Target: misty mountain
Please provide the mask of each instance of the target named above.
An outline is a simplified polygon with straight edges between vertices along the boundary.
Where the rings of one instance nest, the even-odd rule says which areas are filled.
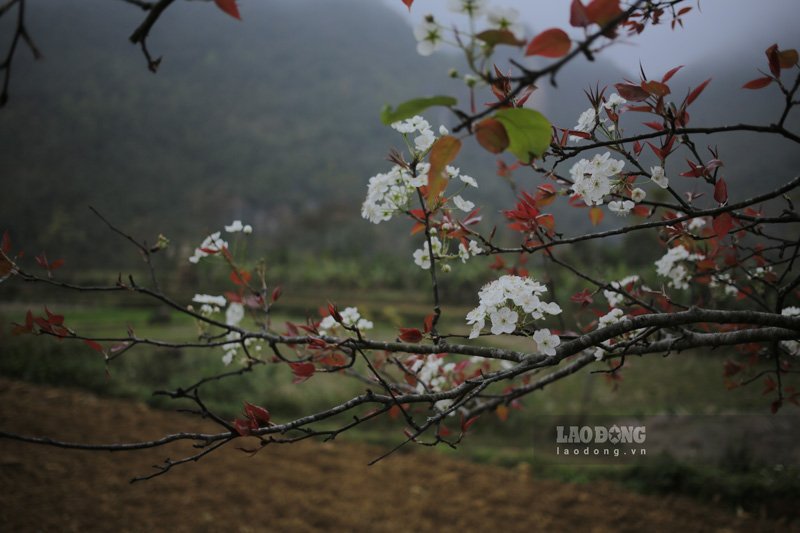
[[[243,22],[232,20],[207,2],[177,2],[156,25],[148,42],[151,52],[164,58],[158,74],[149,73],[139,49],[126,40],[144,13],[124,3],[96,0],[68,3],[51,0],[30,4],[28,28],[47,59],[34,63],[23,49],[15,61],[10,104],[0,112],[0,184],[3,190],[0,228],[8,228],[29,251],[46,249],[73,262],[87,263],[116,239],[86,208],[91,204],[136,235],[153,239],[160,231],[171,237],[176,253],[187,256],[203,235],[238,217],[254,225],[259,245],[272,252],[289,249],[323,253],[349,252],[364,255],[387,252],[408,253],[408,224],[395,221],[375,227],[359,217],[368,177],[389,167],[385,157],[390,147],[400,147],[400,137],[377,120],[381,105],[439,92],[468,97],[461,81],[447,79],[447,69],[460,59],[444,53],[425,58],[416,55],[414,38],[404,18],[372,0],[250,2],[242,5]],[[678,73],[671,83],[677,95],[712,75],[714,80],[692,109],[692,125],[730,123],[732,111],[738,121],[770,122],[780,104],[773,92],[738,90],[762,64],[744,66],[709,58]],[[781,182],[799,167],[799,154],[779,139],[738,135],[707,139],[720,145],[731,190],[741,183],[741,195]],[[595,61],[578,60],[559,73],[556,89],[543,80],[532,101],[556,126],[571,127],[588,104],[584,89],[637,78],[637,72],[626,72],[600,57]],[[504,181],[495,175],[495,157],[480,150],[465,150],[457,162],[464,172],[479,178],[481,188],[469,198],[486,205],[487,223],[502,223],[498,211],[514,197]],[[587,212],[555,205],[565,219],[560,229],[575,234],[589,228]],[[530,191],[542,181],[520,170],[514,175],[519,187]],[[452,115],[443,109],[425,113],[432,122],[452,123]],[[630,132],[646,117],[625,116]],[[673,183],[694,188],[695,182],[674,175]],[[127,263],[113,254],[103,264]]]

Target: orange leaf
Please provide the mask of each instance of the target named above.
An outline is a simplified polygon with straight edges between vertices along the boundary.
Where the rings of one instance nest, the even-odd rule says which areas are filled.
[[[224,12],[234,18],[241,20],[241,19],[236,2],[236,0],[214,0],[216,5]]]
[[[504,422],[508,419],[509,413],[508,406],[507,408],[505,405],[501,405],[497,407],[496,412],[497,416],[500,420]]]
[[[767,76],[768,77],[763,77],[754,79],[744,84],[741,88],[755,90],[763,88],[769,85],[773,80],[772,78]]]
[[[794,66],[798,63],[798,54],[797,50],[793,49],[789,49],[787,50],[783,50],[778,53],[779,64],[782,69],[786,69],[790,68]]]
[[[505,129],[501,122],[493,118],[486,118],[480,122],[474,127],[476,139],[481,146],[488,151],[495,154],[503,152],[509,146],[509,139]]]
[[[429,207],[434,206],[441,193],[446,187],[448,181],[444,174],[445,167],[455,159],[459,152],[462,144],[460,140],[452,136],[448,135],[439,138],[432,146],[429,160],[430,164],[430,168],[428,176],[428,185],[427,198]]]
[[[586,7],[582,4],[580,0],[573,0],[570,9],[570,24],[575,27],[587,27],[591,22],[588,17]]]
[[[233,283],[238,286],[242,286],[247,285],[251,279],[251,275],[248,271],[244,270],[239,270],[238,272],[234,270],[230,273],[230,278]]]
[[[648,93],[657,97],[662,97],[671,93],[669,88],[666,84],[653,80],[645,81],[641,83],[641,88]]]
[[[402,2],[406,5],[410,12],[414,0],[402,0]]]
[[[567,54],[571,47],[571,42],[568,35],[562,30],[558,28],[552,28],[544,31],[532,39],[525,51],[525,56],[538,55],[553,58],[561,57]]]
[[[589,210],[589,215],[592,225],[596,226],[603,220],[604,214],[603,210],[599,207],[595,206]]]

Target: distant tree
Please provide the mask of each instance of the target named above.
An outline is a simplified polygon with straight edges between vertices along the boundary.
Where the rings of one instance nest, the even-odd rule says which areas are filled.
[[[791,196],[800,184],[800,175],[786,176],[783,185],[749,198],[738,198],[725,181],[724,153],[701,144],[703,135],[752,132],[800,143],[787,122],[798,101],[800,74],[796,49],[767,48],[765,70],[742,89],[772,91],[785,103],[779,117],[765,117],[763,124],[736,123],[735,109],[728,125],[694,126],[688,113],[711,80],[707,80],[678,97],[669,85],[680,66],[656,78],[621,80],[612,89],[588,89],[589,107],[573,125],[552,125],[544,115],[525,106],[537,83],[555,83],[562,68],[581,55],[591,60],[623,35],[635,36],[658,24],[670,24],[677,32],[693,10],[686,0],[572,0],[569,28],[551,28],[525,40],[516,10],[489,7],[485,0],[450,0],[450,9],[465,16],[466,28],[449,28],[430,16],[414,29],[419,53],[427,56],[445,45],[463,52],[470,73],[451,73],[465,82],[469,96],[466,105],[449,95],[419,98],[383,110],[381,119],[402,137],[404,150],[389,152],[390,167],[370,178],[361,216],[375,225],[398,217],[410,223],[411,237],[419,243],[412,261],[429,274],[431,312],[384,341],[369,336],[374,325],[355,308],[323,303],[319,318],[276,326],[270,318],[281,298],[280,280],[269,279],[263,263],[247,262],[227,240],[245,239],[254,229],[239,220],[204,238],[188,262],[219,262],[228,272],[229,290],[222,295],[196,294],[191,303],[174,299],[162,289],[151,258],[169,245],[164,238],[147,245],[97,213],[113,232],[138,249],[150,271],[147,282],[123,277],[106,286],[82,286],[59,276],[64,262],[37,255],[34,265],[15,249],[8,233],[3,236],[0,277],[75,292],[140,294],[197,321],[199,337],[177,342],[140,337],[132,329],[117,337],[92,337],[70,328],[65,317],[46,308],[44,314],[28,313],[13,332],[83,342],[111,362],[141,345],[217,351],[230,370],[160,394],[195,401],[197,414],[219,424],[219,433],[176,433],[151,442],[88,445],[0,432],[2,437],[77,449],[114,450],[149,448],[180,440],[195,442],[197,454],[164,462],[150,478],[247,436],[261,445],[319,437],[330,438],[380,417],[396,418],[405,428],[404,443],[457,445],[480,417],[494,411],[502,420],[519,399],[578,372],[593,369],[616,379],[630,356],[664,355],[701,348],[736,347],[722,369],[729,388],[761,382],[772,413],[800,399],[792,380],[798,372],[800,330],[798,213]],[[230,421],[209,409],[199,395],[205,383],[245,375],[256,366],[269,364],[289,366],[295,383],[313,388],[315,373],[333,373],[362,381],[366,392],[293,420],[246,402],[243,417]],[[519,191],[516,203],[503,212],[517,245],[502,245],[495,228],[482,228],[480,209],[468,197],[478,181],[453,166],[468,137],[492,154],[511,153],[515,162],[497,162],[500,175],[527,172],[539,181],[532,189]],[[573,263],[562,252],[581,243],[650,232],[663,247],[653,267],[615,279],[602,279],[591,262]],[[462,331],[443,331],[440,277],[477,257],[492,257],[498,278],[479,289]],[[547,208],[557,201],[585,211],[597,227],[609,212],[626,223],[587,234],[569,235]],[[173,0],[150,2],[127,0],[148,12],[130,39],[141,48],[152,71],[159,65],[146,47],[147,35]],[[538,256],[583,289],[564,298],[548,290],[547,280],[524,266],[529,256]],[[24,25],[25,0],[10,0],[0,7],[0,16],[17,9],[16,33],[5,63],[5,102],[15,50],[21,40],[37,53]],[[500,47],[551,60],[541,68],[530,68],[512,59],[508,68],[495,66],[492,54]],[[432,106],[445,106],[457,117],[453,128],[435,127],[419,115]],[[519,351],[498,346],[498,336],[518,336]],[[223,11],[238,18],[235,0],[214,0]],[[635,256],[639,251],[625,248],[620,253]]]

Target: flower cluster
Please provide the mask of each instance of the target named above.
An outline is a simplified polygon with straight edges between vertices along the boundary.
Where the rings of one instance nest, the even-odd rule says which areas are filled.
[[[655,262],[658,276],[669,278],[668,286],[678,289],[688,289],[689,273],[684,263],[687,261],[698,261],[705,257],[701,254],[692,254],[682,245],[670,248],[664,256]]]
[[[559,305],[553,302],[544,302],[539,299],[547,290],[545,286],[530,278],[526,278],[510,275],[505,275],[484,286],[479,292],[479,305],[466,315],[467,324],[473,326],[469,338],[477,338],[485,326],[487,319],[491,321],[491,333],[497,335],[505,333],[512,333],[519,328],[523,328],[532,320],[542,319],[545,314],[556,315],[562,311]]]
[[[225,311],[225,324],[234,328],[238,327],[245,315],[245,308],[242,303],[235,301],[228,302],[224,296],[218,296],[203,294],[195,294],[192,301],[201,304],[199,312],[206,317],[222,312],[222,308],[228,307]],[[255,344],[254,349],[259,352],[262,348],[258,339],[250,338],[241,341],[241,333],[237,331],[229,331],[225,338],[228,343],[222,345],[224,352],[222,360],[225,365],[229,365],[237,354],[242,345],[249,347]],[[201,327],[205,326],[204,322]]]
[[[518,36],[523,33],[523,28],[519,21],[519,13],[516,9],[497,6],[489,6],[487,0],[448,0],[448,7],[450,11],[468,16],[475,21],[485,15],[490,28],[507,31]],[[446,28],[440,24],[430,14],[425,16],[422,22],[414,28],[414,35],[417,41],[417,50],[420,55],[427,56],[437,50],[445,43],[444,34]],[[457,43],[455,37],[452,42]]]
[[[432,146],[436,139],[436,137],[428,121],[421,116],[417,115],[404,121],[399,121],[391,124],[391,127],[403,135],[407,140],[409,135],[415,135],[413,139],[415,152],[424,153]],[[441,135],[446,135],[449,133],[444,126],[440,126],[439,131]]]
[[[587,205],[601,205],[605,196],[610,193],[615,187],[610,178],[619,174],[624,166],[624,162],[610,158],[610,152],[593,156],[592,160],[582,159],[573,165],[570,170],[573,181],[572,189],[574,193],[580,195]]]
[[[332,335],[336,334],[339,327],[343,326],[347,328],[355,328],[362,331],[372,329],[374,325],[373,322],[363,318],[356,307],[348,307],[339,313],[342,322],[338,322],[333,316],[329,315],[323,318],[318,328],[321,335]]]
[[[609,312],[598,319],[598,325],[597,329],[601,329],[617,323],[624,319],[625,316],[623,310],[618,308],[612,308]],[[594,355],[598,361],[602,360],[606,349],[608,349],[616,343],[615,339],[610,339],[603,342],[595,348]]]
[[[600,115],[596,107],[590,107],[579,115],[577,123],[571,130],[586,133],[592,133],[596,127],[603,127],[608,133],[615,130],[614,124],[609,124],[607,118]],[[618,113],[622,105],[628,102],[618,94],[613,92],[602,105],[605,110]],[[569,142],[578,142],[584,139],[580,136],[570,135]]]
[[[781,344],[791,355],[800,357],[800,342],[793,340],[783,341]],[[794,317],[800,316],[800,307],[792,306],[783,309],[781,313],[783,316]]]
[[[380,173],[370,178],[368,186],[367,197],[363,203],[361,211],[362,217],[375,224],[389,220],[398,212],[406,210],[417,187],[424,185],[426,181],[427,163],[420,163],[417,167],[417,177],[408,170],[396,164],[388,173]]]
[[[625,296],[615,291],[604,290],[603,294],[608,302],[610,307],[618,307],[624,300]],[[627,287],[635,283],[640,279],[638,275],[633,275],[626,277],[619,281],[615,281],[610,284],[613,288],[621,290],[626,290]]]
[[[450,241],[445,240],[444,244],[437,236],[432,235],[430,240],[435,260],[459,258],[463,264],[472,257],[480,254],[484,251],[475,241],[469,240],[467,245],[463,241],[459,241],[456,255],[449,252]],[[427,240],[423,243],[423,247],[414,251],[413,256],[415,264],[425,271],[431,269],[431,255]],[[448,267],[444,270],[449,270],[449,265],[443,264],[443,268]],[[433,227],[430,232],[437,233]]]
[[[189,259],[190,263],[197,264],[203,258],[220,252],[224,249],[228,249],[228,243],[221,238],[221,231],[217,231],[207,236],[203,241],[199,247],[195,249],[193,254]],[[240,232],[246,234],[250,234],[254,231],[251,225],[245,225],[239,220],[235,220],[232,224],[224,226],[224,230],[228,233],[236,233]]]

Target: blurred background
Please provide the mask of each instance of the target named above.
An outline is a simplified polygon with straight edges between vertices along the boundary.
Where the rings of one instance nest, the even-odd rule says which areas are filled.
[[[415,267],[410,255],[422,240],[409,236],[410,224],[399,219],[376,226],[359,217],[369,177],[390,167],[385,157],[402,139],[378,120],[380,107],[420,96],[451,93],[465,103],[470,96],[464,82],[446,75],[452,66],[465,73],[461,58],[446,51],[425,58],[417,55],[411,26],[430,10],[445,22],[459,23],[439,2],[416,0],[410,16],[399,0],[240,1],[241,23],[223,14],[210,2],[176,2],[157,23],[147,41],[152,54],[164,57],[157,75],[149,72],[139,49],[126,39],[144,18],[143,12],[125,2],[40,0],[28,3],[27,26],[45,59],[34,62],[25,48],[15,58],[9,104],[0,111],[0,231],[8,229],[16,250],[65,260],[59,276],[86,283],[113,283],[120,271],[144,278],[140,255],[89,212],[90,204],[131,235],[153,245],[161,233],[171,242],[156,258],[165,288],[186,304],[195,292],[216,294],[224,288],[225,270],[187,262],[203,237],[238,218],[255,229],[246,246],[251,259],[265,258],[270,283],[284,286],[278,320],[302,320],[328,301],[355,306],[379,325],[376,334],[391,339],[398,326],[417,326],[431,309],[426,273]],[[783,48],[796,47],[800,4],[791,0],[764,3],[710,0],[684,18],[686,30],[662,28],[613,46],[593,62],[578,60],[558,76],[558,89],[542,85],[530,102],[557,126],[571,128],[588,105],[584,89],[638,79],[640,66],[655,79],[674,66],[686,65],[670,82],[677,100],[708,77],[713,81],[693,107],[693,126],[776,121],[783,104],[776,90],[742,91],[739,87],[767,67],[763,51],[776,41]],[[101,359],[85,347],[10,336],[9,324],[45,303],[67,315],[67,324],[87,334],[123,334],[127,325],[166,339],[193,338],[195,325],[175,315],[159,314],[143,299],[43,291],[11,280],[0,285],[0,372],[5,376],[72,386],[169,405],[149,395],[153,389],[178,386],[222,369],[220,354],[147,351],[114,363],[107,378]],[[559,383],[505,421],[492,419],[481,440],[468,445],[468,457],[510,465],[530,460],[530,418],[539,415],[591,415],[703,414],[763,412],[769,407],[756,388],[729,392],[723,387],[722,368],[726,353],[684,355],[631,363],[622,384],[589,374]],[[719,147],[733,201],[770,189],[797,175],[800,152],[780,139],[738,134],[702,140]],[[314,388],[293,386],[284,368],[259,368],[256,379],[210,386],[209,401],[233,417],[244,399],[263,403],[286,416],[325,406],[359,388],[319,377]],[[664,253],[654,235],[635,234],[600,246],[589,244],[571,249],[564,255],[608,280],[643,271],[653,278],[652,262]],[[483,206],[483,232],[497,225],[499,242],[513,243],[517,237],[504,232],[501,209],[510,207],[515,195],[507,180],[496,175],[497,159],[469,142],[456,164],[481,184],[470,199]],[[458,332],[481,284],[497,276],[488,261],[474,260],[442,278],[446,325]],[[567,27],[568,2],[497,2],[521,9],[529,37],[550,26]],[[561,302],[585,286],[533,259],[526,265],[536,278],[547,281]],[[691,490],[711,499],[701,482],[668,461],[633,481],[672,474],[662,485],[671,491],[689,475]],[[586,211],[553,203],[561,231],[572,236],[592,229]],[[748,462],[741,476],[756,484],[764,474],[753,450],[733,448],[720,454],[720,465]],[[512,178],[518,190],[533,190],[543,181],[532,173],[517,171]],[[358,437],[387,445],[395,442],[398,434],[380,429]],[[454,117],[443,109],[425,113],[432,124],[454,125]],[[2,45],[13,33],[13,19],[0,19]],[[671,182],[686,191],[696,186],[693,180],[680,181],[675,167]],[[553,468],[547,472],[573,479],[590,474]],[[717,488],[729,501],[738,506],[741,495]],[[478,104],[492,99],[485,89],[477,91]],[[631,133],[640,117],[625,117]],[[607,215],[601,229],[620,224]],[[568,320],[578,310],[564,304]],[[501,54],[498,66],[509,68]]]

